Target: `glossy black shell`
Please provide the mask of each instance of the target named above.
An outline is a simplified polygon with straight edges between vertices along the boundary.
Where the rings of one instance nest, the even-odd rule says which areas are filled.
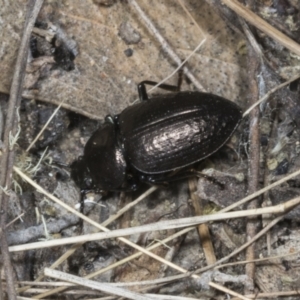
[[[83,190],[93,189],[108,190],[123,190],[136,189],[140,181],[152,184],[159,184],[175,179],[169,177],[171,171],[191,165],[211,155],[226,143],[238,125],[242,117],[241,109],[234,103],[216,95],[198,92],[177,92],[149,99],[143,101],[127,108],[115,117],[108,116],[105,123],[94,133],[85,146],[84,155],[71,165],[71,176]]]
[[[209,156],[215,152],[227,142],[238,125],[242,117],[241,109],[233,102],[212,94],[197,92],[178,92],[178,93],[169,94],[148,100],[127,108],[119,115],[119,125],[120,135],[124,146],[127,163],[139,171],[148,174],[154,174],[166,172],[193,164]]]

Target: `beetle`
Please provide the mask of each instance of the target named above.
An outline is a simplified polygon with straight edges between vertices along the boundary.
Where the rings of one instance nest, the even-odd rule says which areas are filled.
[[[138,85],[140,102],[126,108],[119,114],[115,116],[107,116],[103,125],[95,131],[86,144],[83,155],[71,165],[71,176],[83,191],[93,189],[107,191],[136,190],[141,182],[152,184],[160,184],[174,180],[182,176],[183,169],[213,154],[227,142],[239,124],[242,118],[241,108],[233,102],[214,94],[192,91],[169,93],[148,99],[145,84],[154,84],[154,82],[144,81]],[[173,176],[173,170],[179,170],[178,174]],[[171,86],[164,85],[160,87],[166,88]]]

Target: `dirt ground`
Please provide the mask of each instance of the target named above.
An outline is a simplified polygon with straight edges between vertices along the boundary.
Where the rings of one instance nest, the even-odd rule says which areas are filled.
[[[291,46],[300,42],[300,0],[278,0],[247,3],[258,19],[249,14],[248,24],[224,4],[214,0],[146,1],[119,0],[81,1],[77,0],[49,1],[44,2],[31,35],[21,105],[16,108],[18,135],[14,147],[14,166],[18,171],[12,172],[12,187],[5,187],[9,195],[7,222],[15,221],[5,228],[17,292],[20,297],[44,299],[228,299],[298,299],[300,235],[298,227],[300,210],[297,206],[282,212],[281,206],[294,198],[297,205],[300,192],[300,175],[287,177],[300,169],[300,117],[300,81],[295,80],[274,91],[249,114],[245,115],[228,143],[215,154],[193,166],[202,175],[172,182],[167,185],[154,187],[144,184],[133,192],[110,192],[101,194],[94,190],[82,197],[80,190],[70,176],[70,165],[83,153],[85,144],[107,115],[116,115],[138,100],[137,84],[144,80],[159,82],[167,78],[166,83],[177,85],[180,72],[176,71],[179,63],[190,57],[181,68],[183,73],[180,91],[197,90],[218,95],[237,103],[244,112],[254,103],[286,81],[299,74],[300,45]],[[28,4],[26,0],[3,1],[0,11],[0,93],[0,129],[3,135],[11,85]],[[279,181],[283,182],[228,210],[234,212],[230,216],[203,222],[201,216],[213,216],[251,194]],[[282,33],[283,37],[268,27],[262,31],[259,26],[261,18]],[[239,249],[261,231],[261,236],[250,248]],[[116,237],[112,237],[115,230],[132,228],[131,232]],[[153,255],[142,253],[134,245],[144,248],[153,247]],[[6,269],[2,266],[2,291],[6,289]],[[183,218],[199,217],[195,223],[181,223]],[[169,92],[156,88],[148,97]],[[31,184],[22,174],[26,175],[50,195]],[[37,136],[55,111],[55,115],[36,141]],[[64,273],[44,275],[48,268]],[[113,232],[101,237],[95,233],[108,230]],[[263,215],[249,210],[265,208]],[[57,242],[75,238],[66,244]],[[65,206],[56,201],[52,196],[61,200]],[[1,151],[6,147],[1,141]]]

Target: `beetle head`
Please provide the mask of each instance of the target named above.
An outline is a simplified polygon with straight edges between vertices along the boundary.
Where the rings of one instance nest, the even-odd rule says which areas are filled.
[[[70,167],[71,169],[71,176],[72,178],[75,182],[81,189],[82,190],[90,190],[94,188],[93,180],[92,179],[89,171],[87,167],[86,168],[86,163],[83,156],[80,156],[77,160],[72,163]]]
[[[118,145],[117,140],[117,135],[114,124],[109,122],[105,122],[91,137],[85,146],[84,155],[71,165],[72,170],[71,175],[75,182],[79,185],[81,189],[117,190],[122,188],[126,175],[126,162],[122,150]]]

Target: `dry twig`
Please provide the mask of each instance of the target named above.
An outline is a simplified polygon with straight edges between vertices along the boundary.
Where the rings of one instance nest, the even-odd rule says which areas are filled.
[[[159,42],[161,45],[163,49],[175,63],[179,66],[181,66],[182,62],[180,58],[175,52],[169,44],[163,37],[156,28],[152,22],[145,13],[140,7],[135,0],[130,0],[129,3],[130,3],[132,7],[134,7],[137,12],[139,16],[144,22],[146,25],[148,30],[152,32],[152,33]],[[182,68],[186,76],[188,77],[198,90],[203,91],[205,91],[204,87],[201,85],[189,68],[186,65],[182,67]],[[197,48],[202,45],[202,41],[199,46]]]
[[[250,10],[244,6],[236,0],[221,0],[225,4],[236,13],[254,26],[259,29],[272,38],[295,54],[300,56],[300,45],[278,30],[269,24]]]
[[[208,265],[214,264],[216,262],[216,258],[215,253],[210,234],[209,229],[207,224],[201,224],[197,226],[198,233],[200,237],[200,240],[206,259]],[[194,207],[195,213],[195,214],[199,216],[203,215],[203,209],[202,202],[200,198],[197,194],[197,179],[192,177],[189,181],[190,196]]]
[[[17,109],[20,105],[23,82],[24,78],[28,52],[29,39],[36,19],[44,0],[37,0],[35,1],[29,1],[28,9],[23,33],[15,67],[13,78],[10,91],[10,95],[8,109],[5,124],[5,129],[3,139],[3,143],[4,145],[0,169],[1,167],[0,184],[3,187],[10,187],[12,170],[14,162],[14,152],[9,143],[12,133],[16,134],[18,125],[18,122],[16,117]],[[8,251],[8,247],[4,229],[6,227],[7,207],[8,196],[1,188],[0,193],[0,206],[2,211],[0,224],[1,226],[0,234],[1,246],[1,250],[3,257],[7,286],[7,291],[9,299],[16,299],[17,297],[14,284],[12,267]]]
[[[260,116],[259,107],[255,107],[250,113],[249,128],[249,143],[248,174],[248,192],[251,194],[257,191],[259,187],[260,147]],[[259,98],[257,75],[261,59],[258,58],[254,49],[249,40],[247,45],[248,53],[248,79],[250,90],[250,97],[249,102],[252,104],[256,103]],[[257,218],[252,218],[247,221],[246,232],[247,236],[247,240],[251,240],[256,234],[258,226],[258,222]],[[255,269],[255,264],[246,264],[246,275],[254,281]],[[246,249],[246,260],[253,260],[255,253],[255,245],[254,243]],[[258,200],[254,199],[247,207],[249,209],[254,209],[258,207]]]
[[[182,268],[175,265],[169,262],[167,262],[153,254],[121,237],[139,233],[156,231],[159,230],[164,230],[194,226],[206,222],[217,221],[235,218],[239,218],[256,216],[264,214],[284,214],[297,206],[300,202],[300,197],[298,197],[287,201],[287,202],[270,207],[247,210],[226,213],[222,213],[193,217],[183,218],[174,220],[162,221],[140,226],[110,231],[99,224],[96,227],[101,227],[104,232],[66,238],[58,240],[47,241],[9,247],[10,252],[43,248],[90,241],[112,238],[117,238],[133,247],[162,262],[169,265],[171,267],[175,267],[177,270],[185,272]],[[89,219],[77,212],[80,217],[86,220]],[[69,210],[72,208],[64,206]]]

